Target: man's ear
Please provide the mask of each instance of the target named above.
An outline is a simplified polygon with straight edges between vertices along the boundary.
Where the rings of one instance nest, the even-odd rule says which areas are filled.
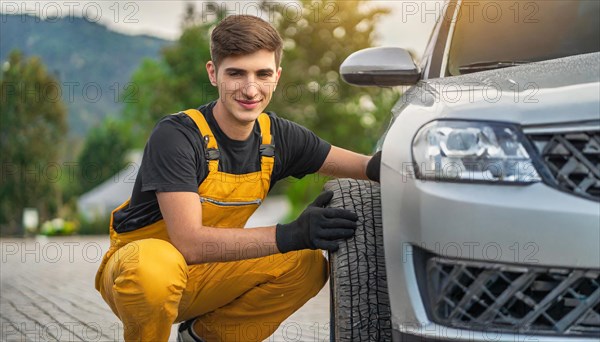
[[[215,64],[211,61],[208,61],[206,65],[206,68],[209,78],[210,81],[213,86],[217,86],[217,81],[216,72],[217,72]]]

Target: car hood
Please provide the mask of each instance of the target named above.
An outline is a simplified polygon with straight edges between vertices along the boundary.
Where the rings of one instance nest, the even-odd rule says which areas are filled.
[[[513,122],[523,125],[559,125],[567,122],[600,120],[600,53],[591,53],[524,65],[451,77],[421,81],[416,86],[409,88],[392,110],[395,121],[402,113],[413,112],[420,113],[418,121],[425,122],[442,118],[455,119],[484,120]]]

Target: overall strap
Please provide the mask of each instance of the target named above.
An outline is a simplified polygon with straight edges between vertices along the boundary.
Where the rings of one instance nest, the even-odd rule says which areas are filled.
[[[261,157],[261,169],[264,176],[270,179],[274,166],[275,145],[273,144],[271,130],[271,121],[269,116],[265,113],[261,113],[258,118],[258,123],[260,128],[262,141],[259,149]]]
[[[209,165],[209,171],[218,171],[219,156],[219,152],[217,142],[205,118],[201,113],[201,112],[195,109],[189,109],[183,112],[188,115],[193,120],[200,131],[204,143],[205,153],[205,157],[208,161]]]

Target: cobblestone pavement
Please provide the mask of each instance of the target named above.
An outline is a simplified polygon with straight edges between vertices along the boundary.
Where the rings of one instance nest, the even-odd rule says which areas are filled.
[[[33,239],[0,239],[2,261],[0,265],[0,324],[1,328],[0,341],[122,341],[122,325],[94,288],[93,282],[95,273],[103,254],[108,248],[108,236],[82,237],[81,236],[48,238],[40,237]],[[327,341],[329,334],[329,292],[327,284],[319,294],[293,315],[289,317],[267,341]],[[175,325],[172,332],[170,341],[175,341]]]
[[[26,239],[0,239],[1,256],[0,273],[0,341],[122,341],[123,326],[93,287],[94,276],[102,256],[109,246],[108,236],[73,236],[51,238],[41,237]],[[328,283],[319,294],[280,325],[279,329],[266,341],[329,341],[329,290]],[[173,326],[170,341],[176,341],[175,326]]]

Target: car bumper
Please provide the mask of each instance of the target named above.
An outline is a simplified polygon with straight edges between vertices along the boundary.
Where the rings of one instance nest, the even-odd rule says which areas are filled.
[[[510,331],[484,331],[467,328],[458,329],[438,324],[433,321],[423,295],[423,284],[419,284],[417,273],[423,271],[415,259],[415,249],[444,258],[475,261],[493,265],[507,265],[540,268],[560,268],[599,271],[600,267],[600,205],[596,202],[580,198],[551,188],[541,183],[524,186],[517,186],[419,181],[383,163],[382,168],[382,194],[385,254],[393,325],[397,341],[413,341],[409,338],[425,338],[433,340],[474,341],[598,341],[598,336],[587,337],[565,334],[539,334],[535,331],[515,334]]]

